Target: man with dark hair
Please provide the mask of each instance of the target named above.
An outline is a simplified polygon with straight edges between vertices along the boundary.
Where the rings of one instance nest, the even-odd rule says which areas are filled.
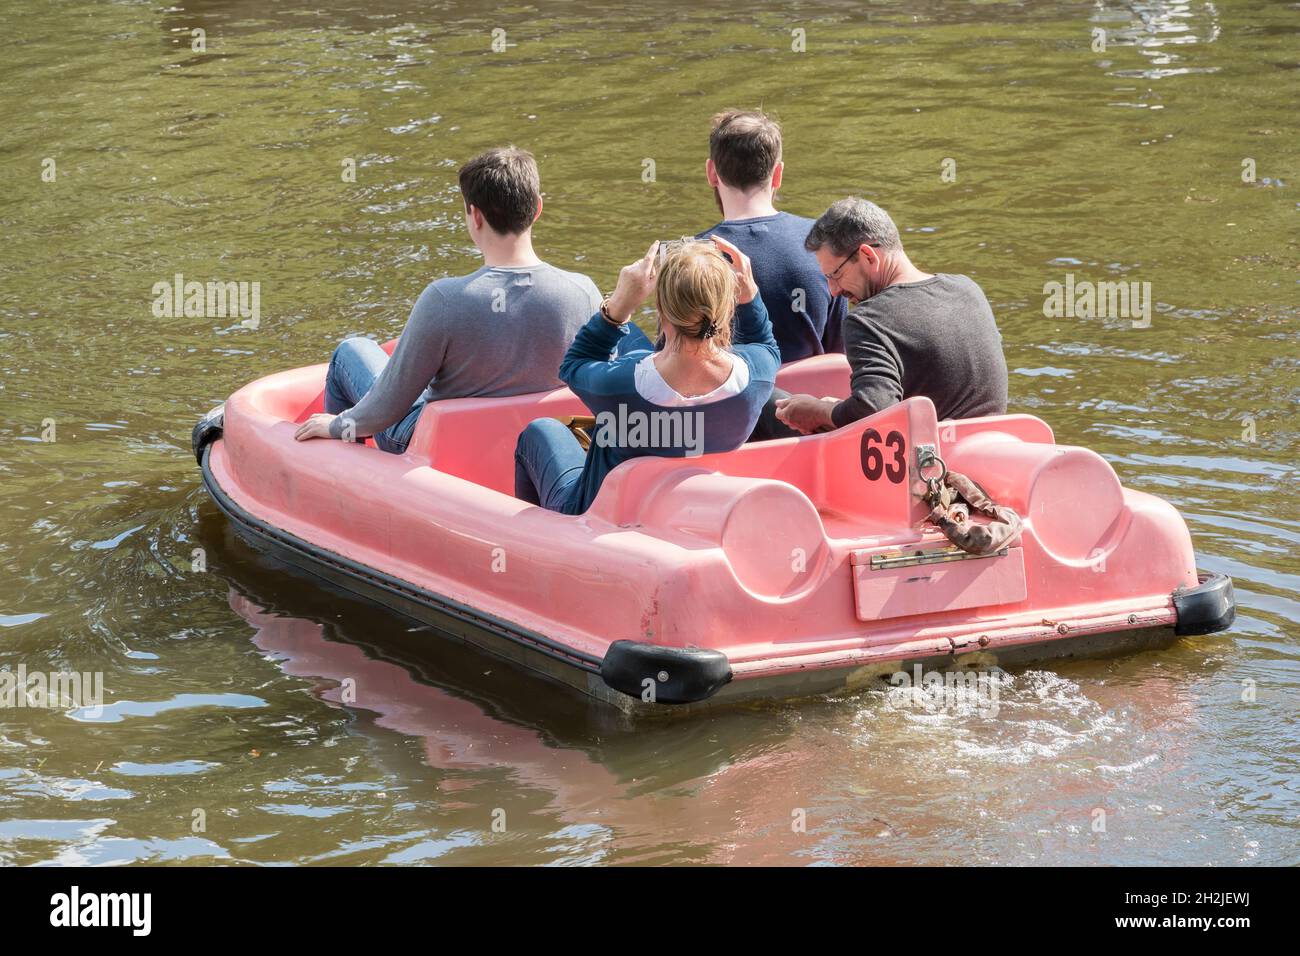
[[[390,360],[376,341],[365,338],[347,338],[334,352],[326,378],[325,413],[311,416],[297,430],[297,439],[326,438],[357,440],[373,435],[378,448],[398,454],[406,450],[424,404],[433,400],[472,396],[507,396],[559,388],[558,370],[564,355],[580,328],[600,309],[601,295],[587,275],[561,270],[540,260],[532,246],[531,229],[543,206],[535,157],[520,148],[491,149],[466,163],[458,172],[466,227],[475,246],[482,252],[484,265],[470,275],[438,279],[427,286],[416,302]]]
[[[841,326],[847,308],[844,299],[833,297],[813,255],[803,245],[813,220],[775,210],[772,197],[781,184],[783,173],[781,128],[776,121],[760,112],[731,110],[713,116],[705,174],[725,221],[699,234],[699,238],[718,236],[731,242],[750,258],[761,296],[767,307],[783,363],[842,349]]]
[[[1008,375],[999,332],[989,304],[978,284],[965,275],[923,273],[908,258],[892,218],[877,205],[858,197],[836,201],[816,222],[805,239],[833,293],[845,295],[855,304],[844,323],[845,347],[851,370],[851,394],[845,400],[776,394],[755,431],[755,439],[809,433],[842,427],[909,397],[922,395],[932,399],[940,420],[1005,414],[1008,394]]]
[[[458,183],[466,210],[477,209],[496,234],[524,237],[541,211],[541,194],[539,174],[535,159],[529,152],[513,147],[491,149],[475,157],[462,166],[458,172]]]

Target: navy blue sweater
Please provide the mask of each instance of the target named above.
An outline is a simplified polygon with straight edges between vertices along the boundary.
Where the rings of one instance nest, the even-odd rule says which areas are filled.
[[[733,327],[732,353],[749,367],[749,383],[742,392],[710,403],[672,407],[656,405],[641,397],[635,386],[635,367],[651,350],[637,349],[611,361],[609,355],[630,328],[612,326],[598,311],[578,333],[560,367],[559,376],[598,418],[581,477],[561,511],[567,514],[583,514],[593,502],[607,474],[623,461],[640,456],[674,457],[734,450],[746,441],[772,391],[781,358],[761,295],[751,302],[737,307]]]
[[[804,248],[804,242],[813,224],[812,220],[779,211],[776,215],[722,222],[699,234],[699,238],[716,235],[731,242],[750,258],[756,283],[770,314],[774,335],[785,363],[828,352],[844,352],[842,325],[848,307],[843,297],[831,297],[828,284],[815,256]]]

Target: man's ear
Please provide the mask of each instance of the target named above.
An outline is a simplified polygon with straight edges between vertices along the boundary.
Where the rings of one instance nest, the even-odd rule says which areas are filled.
[[[783,173],[783,162],[778,161],[774,168],[771,179],[771,186],[774,193],[780,189]]]
[[[866,265],[873,266],[878,265],[881,259],[880,250],[868,244],[864,243],[859,246],[859,252]]]
[[[481,229],[484,222],[484,218],[481,212],[476,206],[467,203],[465,206],[465,212],[466,216],[476,229]]]
[[[705,168],[706,170],[706,180],[711,187],[717,189],[721,184],[713,160],[710,158],[706,160]]]
[[[536,210],[532,221],[535,222],[540,218],[543,208],[543,197],[539,194],[537,201]]]

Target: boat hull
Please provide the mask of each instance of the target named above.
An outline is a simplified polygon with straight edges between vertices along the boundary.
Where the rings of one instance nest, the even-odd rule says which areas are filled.
[[[917,640],[884,641],[808,654],[735,661],[716,650],[660,646],[626,639],[611,641],[604,654],[593,654],[564,639],[476,607],[324,547],[277,524],[238,500],[240,489],[224,465],[223,418],[219,415],[206,418],[195,430],[195,449],[207,491],[241,536],[284,561],[429,627],[449,639],[463,641],[631,715],[686,714],[748,701],[801,697],[889,684],[891,677],[914,670],[993,670],[1052,660],[1113,655],[1169,645],[1183,633],[1203,633],[1227,627],[1232,617],[1231,581],[1220,576],[1207,576],[1159,600],[1143,599],[1118,608],[1111,602],[1093,614],[1074,613],[1069,623],[1019,614],[972,621]]]

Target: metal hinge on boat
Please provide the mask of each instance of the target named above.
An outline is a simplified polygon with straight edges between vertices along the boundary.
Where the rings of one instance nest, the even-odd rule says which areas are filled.
[[[975,555],[954,546],[927,548],[917,544],[873,554],[866,550],[851,552],[855,609],[858,620],[872,622],[923,614],[938,614],[970,608],[998,606],[1023,602],[1027,594],[1023,549],[1009,546],[985,555]]]
[[[919,550],[912,552],[900,552],[871,555],[869,566],[872,571],[904,567],[944,563],[968,560],[978,560],[996,557],[1006,557],[1010,550],[1004,547],[998,551],[985,555],[972,554],[955,547],[937,549]]]

